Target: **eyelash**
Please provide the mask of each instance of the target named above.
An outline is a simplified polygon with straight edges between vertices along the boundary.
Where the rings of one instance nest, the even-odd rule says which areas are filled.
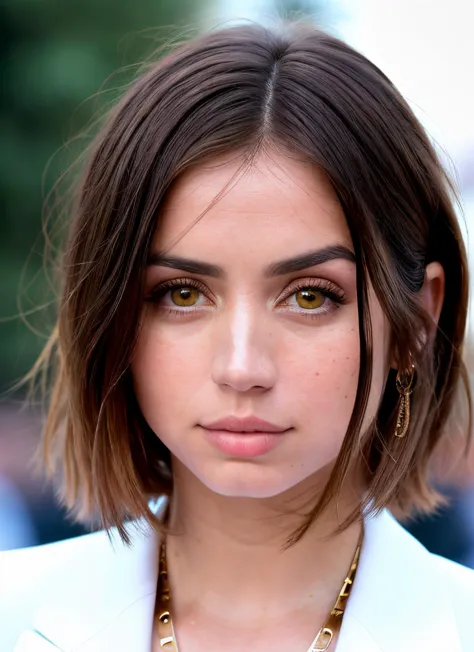
[[[315,319],[327,314],[333,309],[338,309],[347,302],[345,293],[332,282],[325,280],[320,280],[316,281],[302,281],[292,288],[291,292],[281,299],[286,300],[298,292],[304,289],[308,289],[317,290],[333,303],[333,308],[315,311],[301,309],[292,311],[297,314],[300,314],[310,319]],[[197,289],[206,295],[206,287],[197,280],[189,278],[183,278],[164,282],[151,291],[146,301],[155,304],[170,291],[185,287],[192,287]],[[186,316],[194,312],[199,309],[194,307],[178,309],[174,309],[165,307],[160,307],[169,314],[181,317]]]

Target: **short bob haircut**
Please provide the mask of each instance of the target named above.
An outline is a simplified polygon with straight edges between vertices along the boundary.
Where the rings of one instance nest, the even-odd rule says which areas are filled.
[[[151,498],[173,493],[169,451],[146,423],[133,392],[130,363],[139,331],[143,299],[143,279],[151,240],[169,187],[186,168],[232,152],[242,157],[242,171],[265,149],[317,165],[331,182],[346,217],[356,254],[360,344],[360,365],[356,401],[345,438],[324,492],[313,501],[292,541],[297,541],[337,494],[352,463],[359,462],[367,488],[359,506],[337,531],[358,520],[362,508],[375,513],[387,505],[402,517],[432,511],[444,501],[433,484],[429,464],[437,444],[448,435],[450,418],[461,394],[471,422],[471,397],[462,352],[468,306],[468,275],[466,253],[452,202],[454,190],[423,128],[390,80],[372,63],[342,41],[310,25],[286,24],[274,30],[252,24],[217,29],[178,45],[144,70],[112,109],[92,144],[79,186],[63,252],[57,326],[32,373],[46,366],[54,372],[42,448],[49,474],[61,471],[59,493],[70,514],[82,521],[97,517],[108,533],[114,525],[128,544],[127,520],[143,518],[161,532],[166,527],[151,509]],[[391,368],[376,419],[365,432],[361,432],[372,376],[372,333],[368,302],[369,280],[390,323],[393,349],[401,371],[414,361],[416,378],[409,431],[403,439],[394,436],[399,397],[395,385],[396,370]],[[438,260],[445,270],[446,292],[438,328],[422,308],[418,295],[423,284],[426,264]]]

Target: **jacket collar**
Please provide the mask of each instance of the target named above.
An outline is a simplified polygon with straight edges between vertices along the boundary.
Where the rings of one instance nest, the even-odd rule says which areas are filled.
[[[81,537],[84,545],[75,548],[75,554],[82,558],[66,585],[60,578],[50,580],[51,593],[34,615],[32,632],[25,633],[14,652],[101,652],[105,650],[147,652],[151,650],[153,617],[157,576],[158,535],[138,521],[132,547],[127,547],[112,536],[113,548],[103,532]],[[442,585],[432,556],[400,525],[388,511],[384,510],[378,516],[365,518],[365,535],[357,573],[343,621],[336,652],[399,652],[403,650],[426,650],[441,652],[449,640],[450,652],[461,652],[453,608]]]

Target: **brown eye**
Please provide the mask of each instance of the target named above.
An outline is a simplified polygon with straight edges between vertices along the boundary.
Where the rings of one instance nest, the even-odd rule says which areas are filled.
[[[182,307],[190,307],[194,306],[197,301],[199,297],[200,292],[197,288],[182,286],[178,288],[171,291],[170,294],[172,300],[175,305]]]
[[[295,293],[296,301],[299,307],[310,310],[320,308],[324,304],[326,297],[322,292],[309,288],[303,288]]]

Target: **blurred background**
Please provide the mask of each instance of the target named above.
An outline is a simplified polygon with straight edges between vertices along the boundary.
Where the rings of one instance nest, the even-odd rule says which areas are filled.
[[[44,272],[42,223],[46,197],[61,174],[74,162],[86,143],[85,129],[120,93],[136,71],[136,65],[148,57],[163,41],[186,30],[203,30],[232,20],[251,19],[267,23],[278,17],[306,17],[355,46],[381,68],[400,89],[428,131],[446,167],[457,184],[462,202],[458,212],[471,258],[470,227],[474,219],[474,101],[471,69],[474,53],[472,34],[472,5],[470,0],[438,0],[293,0],[133,0],[2,0],[0,7],[0,55],[3,71],[3,90],[0,107],[0,196],[1,200],[0,237],[0,550],[48,542],[80,534],[86,529],[67,521],[49,486],[31,470],[30,461],[39,440],[42,414],[39,406],[24,407],[24,393],[11,391],[12,385],[29,369],[46,340],[54,318],[52,279]],[[432,517],[406,525],[429,549],[474,568],[474,460],[458,463],[461,447],[460,438],[454,436],[446,449],[439,453],[437,465],[438,483],[451,497],[451,506]],[[474,364],[468,357],[469,373],[474,376]]]

